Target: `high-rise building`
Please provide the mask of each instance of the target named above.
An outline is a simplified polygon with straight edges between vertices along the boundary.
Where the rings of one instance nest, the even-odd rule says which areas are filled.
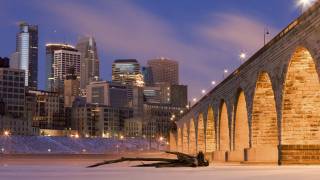
[[[149,60],[147,63],[148,65],[151,69],[153,81],[153,83],[164,83],[175,84],[179,84],[179,65],[177,61],[170,60],[165,58],[161,58],[159,59]]]
[[[80,78],[80,59],[81,53],[79,52],[74,48],[72,49],[68,49],[54,50],[53,56],[53,66],[52,64],[53,70],[53,78],[52,76],[53,82],[53,86],[51,89],[51,91],[63,93],[64,87],[63,89],[64,81],[69,71],[72,69],[74,70],[74,74],[79,78]]]
[[[120,60],[115,60],[112,65],[112,80],[113,82],[117,82],[128,85],[138,86],[140,87],[144,85],[143,77],[140,71],[140,65],[137,60],[133,59],[122,59]]]
[[[80,73],[81,71],[80,78],[80,85],[81,89],[85,89],[86,87],[90,82],[95,81],[99,79],[99,61],[95,39],[92,37],[81,37],[78,42],[76,46],[76,47],[79,51],[81,54],[81,68]]]
[[[57,43],[50,43],[46,44],[46,72],[47,76],[46,81],[46,87],[48,91],[55,91],[56,89],[54,85],[56,80],[54,74],[54,70],[56,67],[54,55],[54,52],[60,50],[64,50],[69,51],[76,52],[75,47],[72,46],[67,44]]]
[[[38,26],[36,25],[30,25],[25,22],[21,22],[19,25],[19,32],[17,33],[16,50],[19,54],[19,69],[21,69],[25,71],[25,86],[27,86],[31,89],[37,89],[38,61]]]
[[[9,68],[8,64],[8,60],[2,67],[0,65],[0,100],[4,105],[5,115],[10,116],[14,118],[19,118],[24,119],[25,117],[25,87],[24,82],[25,74],[23,70]]]

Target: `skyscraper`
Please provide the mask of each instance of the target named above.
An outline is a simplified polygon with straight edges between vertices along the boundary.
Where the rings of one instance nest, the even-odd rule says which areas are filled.
[[[147,63],[149,67],[151,67],[152,76],[153,80],[153,83],[164,83],[175,84],[179,84],[179,65],[177,61],[170,60],[165,58],[161,58],[159,59],[149,60]]]
[[[16,50],[19,54],[19,69],[21,69],[25,71],[25,86],[27,86],[31,89],[37,89],[37,85],[38,65],[38,26],[36,25],[30,25],[25,22],[21,22],[19,25],[19,32],[17,33]]]
[[[99,61],[95,39],[92,37],[81,37],[78,42],[76,46],[76,47],[79,51],[81,54],[81,62],[80,85],[81,89],[85,89],[88,84],[93,81],[99,79]]]
[[[54,55],[53,62],[53,86],[52,91],[61,92],[59,93],[63,94],[63,90],[64,82],[69,71],[73,68],[74,72],[78,79],[80,76],[80,59],[81,53],[79,52],[74,48],[71,48],[67,50],[65,49],[59,50],[55,50],[53,54]]]
[[[46,72],[47,76],[46,81],[46,87],[48,91],[55,91],[56,89],[54,86],[54,84],[57,79],[55,79],[54,74],[54,69],[57,68],[55,64],[55,61],[54,52],[59,50],[63,50],[76,52],[77,50],[72,46],[67,44],[55,43],[50,43],[46,44]]]

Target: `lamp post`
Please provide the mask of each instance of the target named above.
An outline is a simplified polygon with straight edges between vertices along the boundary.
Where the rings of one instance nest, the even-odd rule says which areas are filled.
[[[228,71],[228,69],[224,69],[223,74],[223,79],[226,78]]]
[[[270,33],[267,27],[266,29],[265,27],[264,32],[264,44],[263,44],[265,47],[266,43],[266,39],[269,34],[270,36]]]
[[[244,63],[247,57],[246,53],[242,52],[241,52],[239,56],[240,60],[240,64]]]

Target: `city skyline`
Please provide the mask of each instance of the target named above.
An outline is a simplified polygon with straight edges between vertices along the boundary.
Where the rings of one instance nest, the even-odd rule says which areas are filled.
[[[184,1],[183,8],[179,7],[179,2],[162,1],[156,4],[141,0],[133,2],[126,1],[118,2],[106,2],[98,1],[92,4],[88,4],[84,1],[65,1],[63,8],[52,1],[41,2],[34,0],[29,2],[11,1],[0,1],[1,13],[0,20],[5,23],[0,37],[9,45],[0,50],[2,56],[10,56],[14,51],[15,43],[14,39],[17,32],[17,22],[23,20],[31,24],[39,24],[39,89],[45,89],[45,73],[42,69],[45,65],[45,43],[52,42],[63,42],[75,45],[80,35],[91,35],[96,38],[99,51],[98,55],[101,63],[101,79],[111,80],[111,64],[115,59],[132,58],[138,59],[141,65],[145,65],[147,60],[163,56],[178,61],[180,65],[181,84],[188,84],[190,97],[201,97],[201,89],[210,90],[212,81],[222,81],[223,69],[227,68],[230,72],[241,64],[238,56],[240,52],[245,51],[250,56],[263,45],[263,33],[266,26],[271,34],[266,39],[269,40],[284,26],[301,13],[294,0],[259,2],[236,3],[232,0],[221,3],[215,3],[208,1],[203,1],[195,5],[190,1]],[[27,10],[22,13],[9,12],[14,8],[22,8]],[[73,16],[66,13],[72,6],[74,10]],[[133,23],[128,20],[129,15],[136,20]],[[237,26],[237,32],[231,27]],[[203,11],[195,11],[198,7]],[[250,37],[252,41],[244,41]],[[245,32],[250,29],[250,35]],[[223,39],[219,36],[223,32]],[[273,20],[277,16],[277,21]],[[64,16],[63,20],[60,15]]]

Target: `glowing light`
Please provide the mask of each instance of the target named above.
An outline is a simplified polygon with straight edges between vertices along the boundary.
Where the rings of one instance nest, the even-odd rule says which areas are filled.
[[[246,53],[242,52],[242,54],[241,52],[239,56],[241,60],[245,60],[247,56]]]
[[[159,141],[163,141],[164,139],[165,138],[161,137],[160,136]]]
[[[183,114],[185,112],[182,110],[180,110],[180,114]]]
[[[224,73],[228,73],[228,70],[226,69],[224,69]]]
[[[51,149],[48,149],[49,154],[51,151]]]
[[[297,3],[297,5],[301,7],[303,11],[307,9],[311,6],[317,1],[315,0],[298,0]]]
[[[216,85],[216,81],[212,81],[211,83],[212,85]]]
[[[193,98],[193,102],[196,102],[198,100],[195,98]]]
[[[124,138],[123,134],[122,136],[121,134],[120,139],[123,140]]]
[[[9,136],[10,134],[10,132],[8,131],[4,131],[4,136]]]
[[[203,93],[201,94],[205,94],[206,92],[207,91],[203,89],[201,92]]]

